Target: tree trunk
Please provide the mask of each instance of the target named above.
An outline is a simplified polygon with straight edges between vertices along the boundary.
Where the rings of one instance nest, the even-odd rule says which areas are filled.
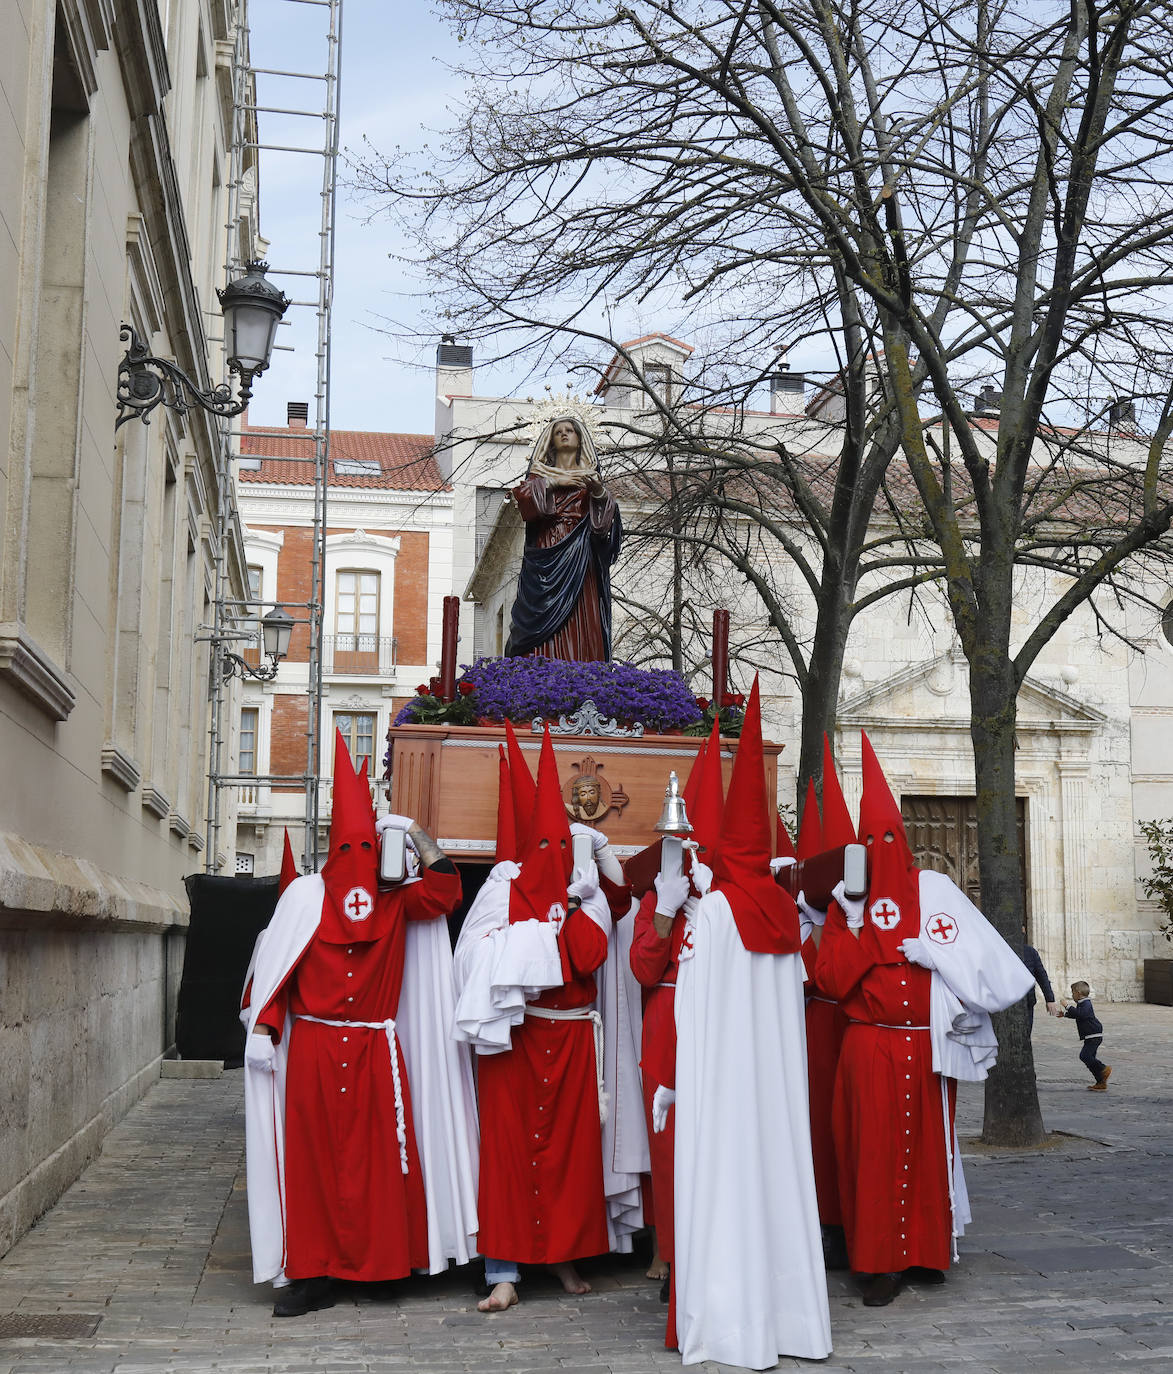
[[[833,738],[847,638],[851,622],[849,604],[852,595],[840,579],[820,587],[818,613],[806,680],[803,691],[800,748],[797,764],[796,799],[797,815],[801,816],[808,779],[813,777],[821,797],[824,734]]]
[[[980,649],[970,669],[972,717],[971,728],[976,770],[979,871],[983,912],[1012,948],[1020,951],[1025,939],[1015,795],[1015,761],[1016,685],[1008,655],[994,647]],[[999,1045],[998,1061],[986,1082],[983,1143],[1005,1146],[1027,1146],[1041,1143],[1045,1137],[1024,1003],[1019,1003],[993,1018]]]

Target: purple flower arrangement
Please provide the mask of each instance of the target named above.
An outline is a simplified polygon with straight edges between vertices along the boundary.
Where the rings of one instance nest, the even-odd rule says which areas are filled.
[[[498,723],[506,719],[527,724],[536,717],[552,720],[578,711],[585,700],[592,699],[603,717],[613,717],[623,724],[641,723],[649,733],[694,731],[706,717],[681,674],[671,670],[646,670],[621,662],[574,662],[533,657],[483,657],[463,667],[455,701],[441,704],[432,694],[419,695],[400,710],[393,724],[428,723],[466,723],[470,708],[478,721]]]

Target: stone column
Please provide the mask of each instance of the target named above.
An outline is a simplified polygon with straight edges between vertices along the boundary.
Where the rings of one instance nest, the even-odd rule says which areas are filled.
[[[1087,789],[1088,766],[1086,760],[1074,761],[1064,759],[1059,762],[1061,793],[1060,817],[1062,841],[1064,923],[1067,967],[1074,977],[1083,977],[1090,961],[1089,918],[1087,903],[1088,884]]]

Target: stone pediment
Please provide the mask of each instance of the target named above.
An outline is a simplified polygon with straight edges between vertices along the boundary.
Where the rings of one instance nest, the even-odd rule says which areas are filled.
[[[913,664],[862,691],[843,695],[837,711],[837,725],[840,730],[905,724],[923,726],[930,723],[938,728],[969,730],[970,708],[966,659],[959,649],[955,648],[931,660]],[[1017,722],[1019,730],[1054,729],[1071,732],[1095,732],[1106,722],[1107,716],[1067,692],[1028,676],[1019,692]]]

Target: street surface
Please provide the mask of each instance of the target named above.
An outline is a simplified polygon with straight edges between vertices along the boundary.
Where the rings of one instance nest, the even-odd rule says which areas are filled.
[[[561,1374],[640,1374],[681,1369],[678,1356],[662,1347],[665,1309],[639,1263],[617,1256],[583,1265],[596,1291],[573,1299],[542,1274],[525,1278],[520,1307],[491,1318],[476,1313],[469,1271],[375,1287],[343,1286],[334,1309],[293,1320],[273,1320],[269,1289],[251,1285],[244,1186],[241,1072],[211,1081],[162,1080],[107,1138],[102,1154],[53,1210],[0,1262],[0,1374],[201,1374],[214,1370],[242,1374],[389,1374],[393,1371],[557,1371]],[[1169,1370],[1173,1363],[1173,1008],[1105,1004],[1096,1008],[1105,1026],[1103,1059],[1115,1069],[1108,1093],[1089,1093],[1073,1024],[1037,1015],[1034,1038],[1044,1116],[1058,1140],[1041,1151],[996,1154],[966,1145],[966,1167],[975,1220],[945,1287],[906,1290],[888,1309],[864,1309],[847,1275],[829,1276],[834,1354],[821,1365],[785,1359],[779,1367],[853,1371]],[[980,1130],[981,1091],[962,1086],[958,1129],[970,1139]]]

